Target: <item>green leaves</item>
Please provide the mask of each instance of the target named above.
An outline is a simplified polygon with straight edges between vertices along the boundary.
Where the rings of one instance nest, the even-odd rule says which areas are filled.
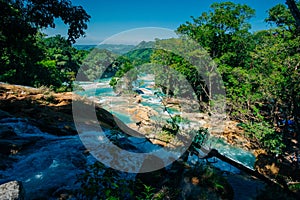
[[[247,126],[247,131],[257,138],[265,148],[269,148],[271,152],[275,152],[279,149],[283,148],[283,143],[282,134],[278,134],[270,124],[276,124],[278,118],[291,119],[296,120],[295,124],[299,124],[298,113],[300,113],[300,83],[299,79],[300,73],[299,69],[300,57],[300,38],[295,27],[295,20],[289,10],[285,5],[280,4],[272,8],[268,11],[269,15],[265,22],[277,25],[274,29],[265,30],[254,33],[249,32],[250,25],[247,21],[254,16],[255,11],[246,5],[236,4],[230,2],[212,3],[210,11],[202,13],[199,17],[192,17],[192,21],[179,26],[177,32],[187,36],[197,41],[204,49],[208,51],[213,60],[218,66],[218,70],[222,75],[226,90],[227,100],[227,110],[231,118],[244,122],[251,121],[255,124]],[[299,131],[299,126],[292,131]]]
[[[142,191],[142,196],[138,196],[137,199],[140,200],[152,200],[155,193],[153,192],[155,192],[155,188],[151,187],[153,186],[148,186],[144,184],[143,183],[144,189],[143,193]]]
[[[237,47],[240,43],[233,45],[232,40],[237,40],[237,38],[246,38],[248,30],[252,27],[247,22],[256,12],[247,5],[235,4],[231,2],[224,2],[220,3],[213,3],[211,6],[211,10],[207,13],[203,13],[199,18],[192,17],[193,22],[187,22],[186,24],[180,25],[176,32],[184,34],[197,41],[198,41],[201,46],[208,50],[212,58],[220,57],[225,53],[239,51],[244,49],[240,47],[238,49]],[[236,61],[241,63],[241,60]]]
[[[282,4],[279,4],[273,7],[268,10],[268,14],[269,16],[264,20],[267,22],[271,24],[271,25],[274,24],[280,27],[285,27],[291,29],[292,29],[295,24],[295,21],[292,16],[290,12],[286,6]]]
[[[75,55],[77,52],[71,47],[71,43],[74,43],[76,39],[83,35],[90,17],[80,6],[73,6],[69,0],[40,1],[32,0],[27,1],[23,0],[15,1],[11,0],[5,1],[0,1],[0,49],[1,47],[0,61],[1,69],[0,80],[12,83],[33,86],[42,86],[40,85],[59,87],[63,82],[67,83],[67,87],[71,88],[71,82],[74,78],[74,73],[70,72],[77,72],[78,68],[78,59]],[[44,35],[38,33],[42,28],[55,27],[54,19],[61,18],[65,24],[69,26],[68,33],[68,39],[65,39],[60,36],[45,39]],[[54,69],[53,61],[55,61],[56,69]]]
[[[210,12],[211,20],[215,26],[219,29],[224,31],[225,32],[233,32],[242,29],[249,29],[251,24],[247,24],[246,21],[247,20],[254,16],[255,12],[255,11],[248,6],[247,5],[235,4],[231,2],[224,2],[222,3],[214,3],[211,5],[212,11]]]
[[[203,128],[201,127],[197,130],[192,130],[190,131],[192,132],[188,133],[194,137],[190,148],[200,148],[205,141],[206,141],[209,134],[208,130],[207,128]]]
[[[117,61],[115,61],[117,57],[117,55],[107,50],[100,49],[96,48],[95,48],[90,51],[86,53],[88,53],[84,58],[81,65],[81,73],[85,75],[86,76],[88,81],[96,81],[101,78],[104,78],[111,77],[115,74],[119,67],[119,65]]]
[[[299,97],[300,93],[299,86],[299,76],[298,63],[300,63],[299,50],[300,44],[299,37],[295,37],[291,34],[284,30],[278,28],[269,30],[269,34],[263,34],[261,41],[254,50],[251,55],[255,60],[255,70],[259,75],[255,82],[258,84],[257,91],[263,95],[262,99],[270,105],[270,110],[268,111],[273,119],[280,116],[289,116],[289,118],[296,118],[296,110],[299,105]],[[275,109],[278,113],[273,113]]]
[[[35,73],[39,75],[35,79],[34,86],[39,86],[43,85],[48,86],[52,85],[55,89],[59,89],[64,84],[66,88],[60,90],[60,91],[67,90],[67,89],[71,90],[72,83],[75,79],[75,76],[80,66],[82,60],[85,55],[81,52],[72,47],[66,39],[59,35],[53,37],[45,38],[40,34],[37,45],[39,46],[40,50],[43,54],[43,60],[37,63],[39,65],[36,69]]]
[[[263,122],[257,123],[258,122],[254,122],[252,123],[242,124],[241,126],[244,128],[245,132],[248,136],[253,138],[257,140],[261,146],[269,152],[272,153],[281,154],[283,149],[285,146],[283,140],[283,133],[281,132],[276,132],[267,122]]]
[[[130,198],[132,195],[131,181],[125,179],[121,177],[123,175],[119,172],[113,169],[105,167],[101,162],[96,162],[88,167],[83,174],[79,176],[77,182],[80,183],[81,188],[77,191],[76,198],[83,199],[112,199],[110,200],[126,199]]]
[[[133,82],[137,80],[138,75],[137,66],[134,65],[134,61],[130,61],[127,57],[123,56],[116,58],[116,62],[115,62],[117,67],[116,72],[112,79],[111,78],[110,84],[116,91],[118,85],[118,89],[121,90],[121,88],[126,88],[126,90],[131,90],[133,87]]]

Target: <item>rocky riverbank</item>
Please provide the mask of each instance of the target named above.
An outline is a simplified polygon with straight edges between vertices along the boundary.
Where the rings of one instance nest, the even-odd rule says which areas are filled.
[[[60,93],[55,93],[46,88],[40,88],[40,89],[21,86],[0,83],[0,110],[12,116],[20,118],[26,118],[31,123],[36,126],[42,131],[59,136],[76,135],[77,133],[73,118],[72,107],[72,101],[79,102],[84,107],[94,107],[100,125],[106,128],[122,128],[126,130],[129,129],[121,122],[116,123],[117,119],[110,113],[97,104],[85,98],[70,92]],[[89,123],[88,119],[89,115],[84,118],[80,119],[82,123]],[[134,131],[128,130],[130,132],[136,133]]]
[[[163,146],[167,144],[159,142],[161,138],[153,137],[149,132],[154,132],[155,125],[160,125],[153,121],[152,117],[160,113],[142,104],[142,100],[139,95],[131,96],[129,101],[135,104],[132,106],[120,106],[117,108],[121,113],[126,108],[125,113],[130,115],[135,121],[127,126],[122,122],[116,118],[109,112],[101,108],[101,106],[90,101],[82,97],[69,93],[61,93],[57,94],[47,90],[46,88],[42,89],[31,88],[20,86],[5,84],[0,84],[0,121],[8,118],[23,123],[23,121],[37,127],[41,131],[49,133],[55,136],[63,137],[77,135],[77,132],[74,124],[72,112],[72,100],[81,102],[86,106],[91,106],[95,107],[96,112],[100,125],[109,129],[122,130],[130,135],[137,135],[142,136],[141,134],[151,139],[153,143]],[[211,121],[210,116],[200,113],[188,113],[184,116],[190,119],[192,126],[202,126],[208,128],[213,135],[217,137],[225,140],[230,144],[242,147],[247,150],[251,150],[253,147],[250,142],[244,137],[242,129],[237,125],[238,123],[230,120],[220,121]],[[29,146],[34,146],[40,140],[40,136],[28,137],[24,138],[15,134],[15,132],[8,126],[5,125],[0,127],[0,154],[1,158],[0,169],[4,170],[10,167],[16,161],[10,156],[27,150]],[[75,168],[84,166],[82,156],[87,150],[83,147],[79,148],[80,153],[74,157],[79,159],[72,158],[72,164]],[[167,107],[179,110],[181,104],[171,99],[164,102]],[[90,123],[88,119],[83,118],[82,123]],[[56,165],[53,159],[49,165]],[[169,114],[163,113],[167,118]],[[4,120],[0,122],[6,123]],[[122,99],[126,100],[127,97]],[[39,177],[40,175],[34,175]]]
[[[5,84],[0,84],[0,109],[9,115],[19,118],[27,119],[32,124],[36,126],[41,130],[51,134],[60,136],[73,135],[77,134],[73,119],[72,110],[72,100],[86,102],[87,107],[92,102],[71,93],[54,93],[46,89],[39,89],[13,85]],[[169,119],[168,113],[164,112],[159,113],[148,106],[142,104],[143,99],[138,95],[125,96],[121,98],[112,97],[107,101],[112,105],[116,105],[113,109],[131,117],[135,123],[128,124],[127,126],[116,118],[109,112],[101,108],[101,105],[94,104],[97,115],[100,124],[104,127],[116,129],[120,129],[131,135],[138,135],[142,134],[150,139],[154,144],[158,144],[164,146],[171,144],[164,139],[171,139],[163,134],[157,134],[161,129],[166,120],[157,121],[153,120],[153,116],[158,116],[165,119]],[[196,129],[201,127],[208,128],[211,134],[215,137],[225,140],[228,144],[242,148],[248,151],[253,149],[252,143],[244,137],[243,130],[237,126],[238,122],[228,120],[223,116],[216,120],[211,120],[211,117],[207,114],[196,112],[188,108],[193,106],[191,102],[183,102],[173,99],[166,99],[163,104],[170,109],[180,110],[185,107],[182,115],[190,121],[188,126]],[[17,151],[18,144],[9,145],[15,147],[10,151]],[[24,141],[24,145],[30,144],[31,141]],[[82,123],[88,123],[86,119],[82,119]],[[125,102],[119,104],[120,99]]]
[[[244,149],[244,150],[253,152],[256,157],[255,170],[271,179],[277,179],[278,175],[282,175],[284,181],[277,180],[281,185],[290,184],[289,177],[293,177],[292,180],[299,180],[299,172],[290,159],[289,160],[290,154],[287,153],[286,156],[279,160],[273,155],[268,155],[265,150],[261,149],[258,144],[254,139],[247,138],[243,130],[237,121],[233,121],[223,116],[218,116],[213,119],[208,114],[196,112],[188,112],[188,109],[185,109],[185,112],[181,112],[181,115],[187,119],[191,125],[191,128],[197,128],[201,127],[208,128],[211,135],[224,141],[230,145]],[[168,140],[173,139],[163,134],[159,134],[162,130],[162,128],[165,123],[152,116],[158,116],[167,118],[170,117],[167,113],[158,113],[155,110],[143,105],[144,99],[139,95],[135,95],[130,97],[126,97],[128,103],[123,107],[119,107],[118,111],[123,113],[125,109],[127,113],[137,122],[128,125],[133,129],[142,133],[152,141],[152,143],[164,146],[173,147],[172,143]],[[180,111],[183,104],[192,107],[191,103],[181,101],[177,99],[167,98],[162,103],[165,108],[169,108]],[[291,139],[291,147],[295,145],[295,139]],[[176,114],[172,114],[174,117]]]
[[[11,179],[22,181],[26,192],[24,199],[38,199],[48,197],[55,198],[70,197],[72,193],[71,189],[76,179],[76,174],[81,171],[86,164],[86,149],[80,144],[80,140],[75,136],[77,135],[72,116],[71,99],[86,102],[89,107],[91,102],[86,101],[80,97],[72,97],[72,93],[65,93],[57,94],[42,90],[5,84],[0,84],[0,125],[1,159],[0,180],[5,182]],[[96,106],[96,111],[100,124],[104,127],[116,130],[124,130],[132,136],[135,132],[117,120],[108,112]],[[8,186],[10,181],[0,186],[3,190],[0,196],[13,196],[19,195],[22,200],[24,191],[17,186]],[[182,196],[190,195],[191,191],[187,189]],[[148,176],[140,175],[139,178],[146,181]],[[217,196],[218,191],[214,191],[209,195]],[[151,183],[157,186],[158,182],[152,179]],[[176,166],[171,172],[180,170]],[[196,185],[192,192],[199,190]],[[189,181],[181,184],[185,184],[188,188]],[[82,119],[83,123],[87,121]]]
[[[251,140],[245,137],[244,130],[239,126],[239,122],[230,120],[226,115],[222,114],[223,115],[213,116],[213,117],[206,113],[201,113],[197,110],[190,109],[181,107],[193,107],[195,103],[185,100],[181,100],[168,98],[163,101],[162,105],[169,109],[180,111],[179,115],[183,117],[183,120],[187,120],[190,129],[207,128],[212,136],[219,138],[225,141],[229,144],[237,147],[242,148],[248,151],[254,151],[258,150],[257,145],[253,144]],[[134,119],[136,123],[129,124],[129,127],[144,134],[149,136],[154,143],[160,143],[163,145],[160,138],[155,139],[157,136],[157,132],[160,131],[166,120],[170,118],[169,114],[165,112],[159,113],[153,109],[147,106],[142,105],[143,99],[140,95],[135,95],[127,98],[127,102],[131,102],[131,105],[125,105],[125,107],[120,106],[116,111],[122,112],[126,111],[128,115],[129,115]],[[154,120],[163,118],[164,116],[165,120]],[[173,118],[177,114],[172,114],[171,114]]]

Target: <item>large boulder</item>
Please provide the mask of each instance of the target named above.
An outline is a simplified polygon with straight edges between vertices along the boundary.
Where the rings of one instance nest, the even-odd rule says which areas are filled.
[[[22,183],[17,181],[11,181],[0,185],[0,199],[3,200],[23,200],[25,195],[25,192]]]

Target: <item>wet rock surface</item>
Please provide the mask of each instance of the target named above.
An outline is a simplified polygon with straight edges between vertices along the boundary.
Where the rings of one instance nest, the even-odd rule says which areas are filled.
[[[25,197],[25,192],[21,182],[15,181],[9,181],[11,182],[4,183],[0,185],[0,199],[3,200],[23,200]]]
[[[0,163],[0,169],[3,170],[11,166],[14,161],[14,159],[9,155],[13,155],[35,144],[35,142],[39,140],[39,138],[37,137],[26,138],[24,137],[18,136],[12,127],[2,123],[7,122],[7,119],[11,119],[9,118],[4,118],[5,120],[1,119],[0,120],[0,158],[1,156]]]
[[[44,91],[39,90],[34,88],[30,88],[5,84],[0,84],[0,111],[1,109],[0,116],[2,118],[6,118],[12,116],[19,118],[25,118],[33,124],[39,127],[43,131],[57,135],[72,135],[76,134],[76,131],[74,125],[72,125],[72,115],[71,108],[72,94],[68,93],[56,94],[49,92],[49,94]]]
[[[34,89],[25,89],[18,86],[0,85],[0,119],[15,118],[26,118],[28,123],[39,128],[41,130],[60,137],[76,135],[77,133],[73,122],[71,102],[72,98],[72,94],[68,93],[58,94],[41,94],[41,92]],[[156,115],[168,117],[168,113],[161,113],[142,104],[143,100],[139,95],[122,99],[123,103],[114,109],[129,115],[136,122],[128,125],[139,133],[143,133],[147,137],[152,135],[148,132],[156,132],[157,128],[162,128],[163,124],[155,122],[152,117]],[[226,140],[229,144],[235,145],[239,145],[246,149],[250,149],[245,145],[248,141],[244,140],[242,130],[237,126],[237,122],[228,121],[224,124],[216,126],[207,114],[199,113],[195,114],[190,109],[191,113],[184,113],[198,126],[200,125],[211,130],[214,135],[221,137]],[[40,141],[38,137],[33,137],[30,139],[17,136],[14,130],[8,126],[2,126],[0,134],[0,142],[6,145],[5,149],[10,149],[0,155],[5,156],[11,155],[14,151],[18,156],[20,152],[28,152],[32,151],[26,147],[34,146],[37,140],[38,142],[35,147],[40,150],[48,151],[47,148],[60,148],[62,146],[56,145],[64,140],[69,141],[69,138],[61,141],[57,138],[52,140],[53,146],[47,147],[46,143]],[[74,145],[69,145],[66,141],[63,155],[71,161],[67,165],[69,170],[78,169],[83,169],[85,162],[86,155],[84,155],[84,149],[80,148],[81,153],[72,155],[71,156],[70,149],[74,148]],[[113,114],[98,107],[97,106],[96,111],[100,125],[110,128],[114,128],[119,127],[120,129],[129,130],[125,124],[115,119]],[[40,193],[40,198],[44,195],[50,195],[56,191],[63,187],[63,180],[57,180],[56,186],[49,189],[37,188]],[[57,161],[56,155],[51,155],[50,158],[43,161],[45,168],[51,170],[60,165]],[[187,183],[187,187],[195,187],[190,193],[198,193],[197,179],[190,176]],[[177,101],[171,99],[165,102],[168,108],[177,109],[183,108]],[[37,182],[43,179],[43,174],[34,174],[34,176]],[[35,161],[37,169],[41,165],[37,159],[28,158],[30,162]],[[54,179],[58,176],[64,177],[67,173],[59,175],[55,174],[50,175],[50,179]],[[10,162],[2,163],[3,169],[7,169]],[[74,180],[74,176],[68,173],[66,179]],[[118,104],[117,98],[112,98],[108,101]],[[163,173],[156,175],[159,183],[160,181],[159,177],[165,175]],[[128,106],[127,101],[133,102],[134,106]],[[160,142],[159,146],[165,146],[169,144]],[[147,177],[143,177],[146,181],[151,175]],[[32,190],[29,197],[35,193]],[[84,117],[81,121],[87,121]],[[32,187],[28,183],[26,187]],[[10,144],[6,143],[9,138]],[[160,139],[155,142],[159,143]],[[56,192],[55,195],[60,196]]]
[[[92,102],[84,98],[70,92],[60,93],[54,93],[50,91],[45,91],[38,89],[0,83],[0,119],[10,117],[27,119],[26,120],[31,124],[38,127],[41,131],[58,136],[66,136],[77,135],[77,131],[74,122],[72,107],[72,102],[77,102],[82,105],[83,111],[84,114],[85,108],[89,109],[93,108],[96,112],[100,124],[109,128],[114,128],[116,124],[112,114],[101,108],[98,104],[96,105]],[[89,116],[82,119],[82,123],[89,123]]]

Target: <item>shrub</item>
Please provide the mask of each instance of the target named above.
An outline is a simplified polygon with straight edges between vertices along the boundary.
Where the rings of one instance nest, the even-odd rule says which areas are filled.
[[[251,123],[247,123],[239,125],[243,127],[247,136],[258,141],[262,148],[266,149],[269,152],[273,153],[280,154],[285,146],[283,142],[283,133],[279,132],[276,132],[274,128],[270,126],[267,122],[255,122]]]

